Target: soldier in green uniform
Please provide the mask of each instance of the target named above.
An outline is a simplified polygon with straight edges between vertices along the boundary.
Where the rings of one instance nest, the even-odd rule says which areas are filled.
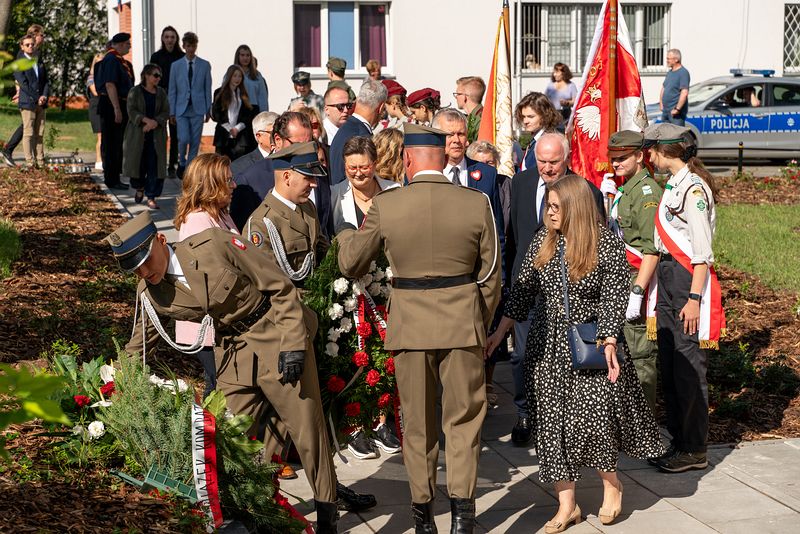
[[[644,135],[633,131],[620,131],[611,136],[608,143],[608,151],[617,180],[623,182],[616,192],[611,212],[612,223],[625,243],[626,253],[631,269],[631,291],[623,330],[627,344],[646,398],[651,409],[655,410],[658,350],[656,340],[655,307],[655,293],[656,279],[654,275],[660,257],[654,242],[656,212],[662,195],[662,190],[644,165]],[[613,178],[605,177],[602,190],[609,194],[614,186]]]
[[[367,272],[371,262],[383,248],[395,277],[384,348],[395,351],[396,378],[405,424],[403,455],[410,483],[416,532],[436,532],[433,516],[440,434],[436,416],[437,387],[442,384],[442,429],[446,437],[447,484],[451,505],[451,532],[473,533],[476,489],[481,427],[486,413],[483,351],[487,332],[500,298],[501,276],[498,239],[489,198],[482,192],[465,187],[453,188],[449,178],[441,172],[445,165],[445,132],[421,125],[404,125],[404,163],[410,186],[388,189],[375,196],[361,228],[341,229],[337,237],[340,241],[339,264],[345,276],[358,278]]]
[[[324,100],[322,96],[315,93],[311,88],[310,73],[303,71],[297,71],[292,75],[291,79],[294,85],[294,88],[298,96],[290,100],[288,110],[296,112],[298,108],[303,106],[316,108],[321,115],[324,111]]]
[[[137,294],[142,306],[141,321],[136,321],[134,332],[125,349],[129,353],[146,353],[161,336],[177,350],[187,353],[201,349],[207,326],[214,325],[216,334],[218,386],[226,395],[227,404],[233,412],[252,415],[256,422],[250,432],[256,434],[261,414],[271,405],[280,415],[293,438],[314,494],[317,512],[317,532],[335,533],[338,518],[334,467],[324,422],[314,356],[296,289],[275,263],[264,261],[262,252],[227,231],[215,228],[206,230],[174,245],[168,245],[165,236],[157,231],[147,211],[126,223],[106,238],[123,269],[140,277]],[[191,346],[179,345],[170,340],[161,323],[162,316],[181,320],[202,321],[197,340]]]
[[[356,100],[356,95],[353,90],[344,80],[347,64],[346,60],[336,57],[330,57],[328,62],[326,63],[327,73],[330,81],[326,91],[332,87],[340,87],[347,91],[351,102]]]

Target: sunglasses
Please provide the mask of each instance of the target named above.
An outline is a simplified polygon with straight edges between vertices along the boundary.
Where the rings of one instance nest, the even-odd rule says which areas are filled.
[[[347,109],[350,110],[354,108],[355,104],[355,102],[346,102],[348,103],[333,104],[329,104],[325,106],[328,107],[334,107],[340,112],[344,112],[346,108]]]
[[[159,78],[159,80],[162,76],[162,74],[157,72],[153,72],[155,73],[151,73],[150,75],[155,78]]]

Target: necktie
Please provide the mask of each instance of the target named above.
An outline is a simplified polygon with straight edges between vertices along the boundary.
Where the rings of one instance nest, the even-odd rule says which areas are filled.
[[[189,61],[188,74],[188,79],[190,89],[192,87],[193,75],[193,61]]]
[[[524,161],[526,170],[536,168],[535,147],[536,141],[532,140],[526,151],[524,157]]]
[[[456,185],[462,185],[459,178],[460,172],[460,168],[456,166],[455,166],[451,168],[452,176],[452,183]]]

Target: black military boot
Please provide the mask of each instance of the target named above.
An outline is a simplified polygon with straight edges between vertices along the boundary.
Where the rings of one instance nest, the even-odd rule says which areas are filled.
[[[315,500],[317,519],[315,532],[318,534],[337,534],[337,529],[338,515],[337,504],[334,502],[325,502]]]
[[[475,503],[474,499],[467,499],[451,498],[451,534],[472,534],[474,529],[475,519]]]
[[[339,510],[359,513],[374,507],[377,503],[375,496],[371,494],[361,494],[356,492],[338,482],[336,486],[337,492],[337,505]]]
[[[423,503],[412,503],[412,513],[415,523],[415,534],[437,534],[437,529],[434,521],[433,500]]]

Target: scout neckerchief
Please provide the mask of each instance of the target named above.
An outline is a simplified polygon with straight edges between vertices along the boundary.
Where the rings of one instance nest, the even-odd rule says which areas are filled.
[[[657,276],[653,275],[644,290],[647,332],[647,336],[648,340],[654,341],[657,339],[656,306],[658,283]],[[630,266],[637,271],[640,270],[643,258],[643,253],[628,244],[618,223],[611,225],[623,241],[626,253],[626,258]],[[616,223],[618,220],[618,205],[625,189],[621,185],[618,189],[612,204],[611,213],[612,220]]]
[[[132,82],[135,80],[132,65],[125,59],[123,55],[113,48],[109,48],[108,51],[111,54],[117,59],[125,70],[129,77]]]
[[[709,266],[701,294],[700,311],[700,317],[698,329],[698,337],[701,348],[718,349],[720,337],[724,334],[726,327],[726,320],[721,301],[721,291],[716,272],[713,266]],[[655,220],[656,230],[662,242],[672,256],[686,269],[693,274],[694,268],[690,260],[693,254],[691,242],[677,230],[666,218],[668,208],[666,204],[669,191],[674,187],[668,183],[665,187],[665,192],[659,205]]]

